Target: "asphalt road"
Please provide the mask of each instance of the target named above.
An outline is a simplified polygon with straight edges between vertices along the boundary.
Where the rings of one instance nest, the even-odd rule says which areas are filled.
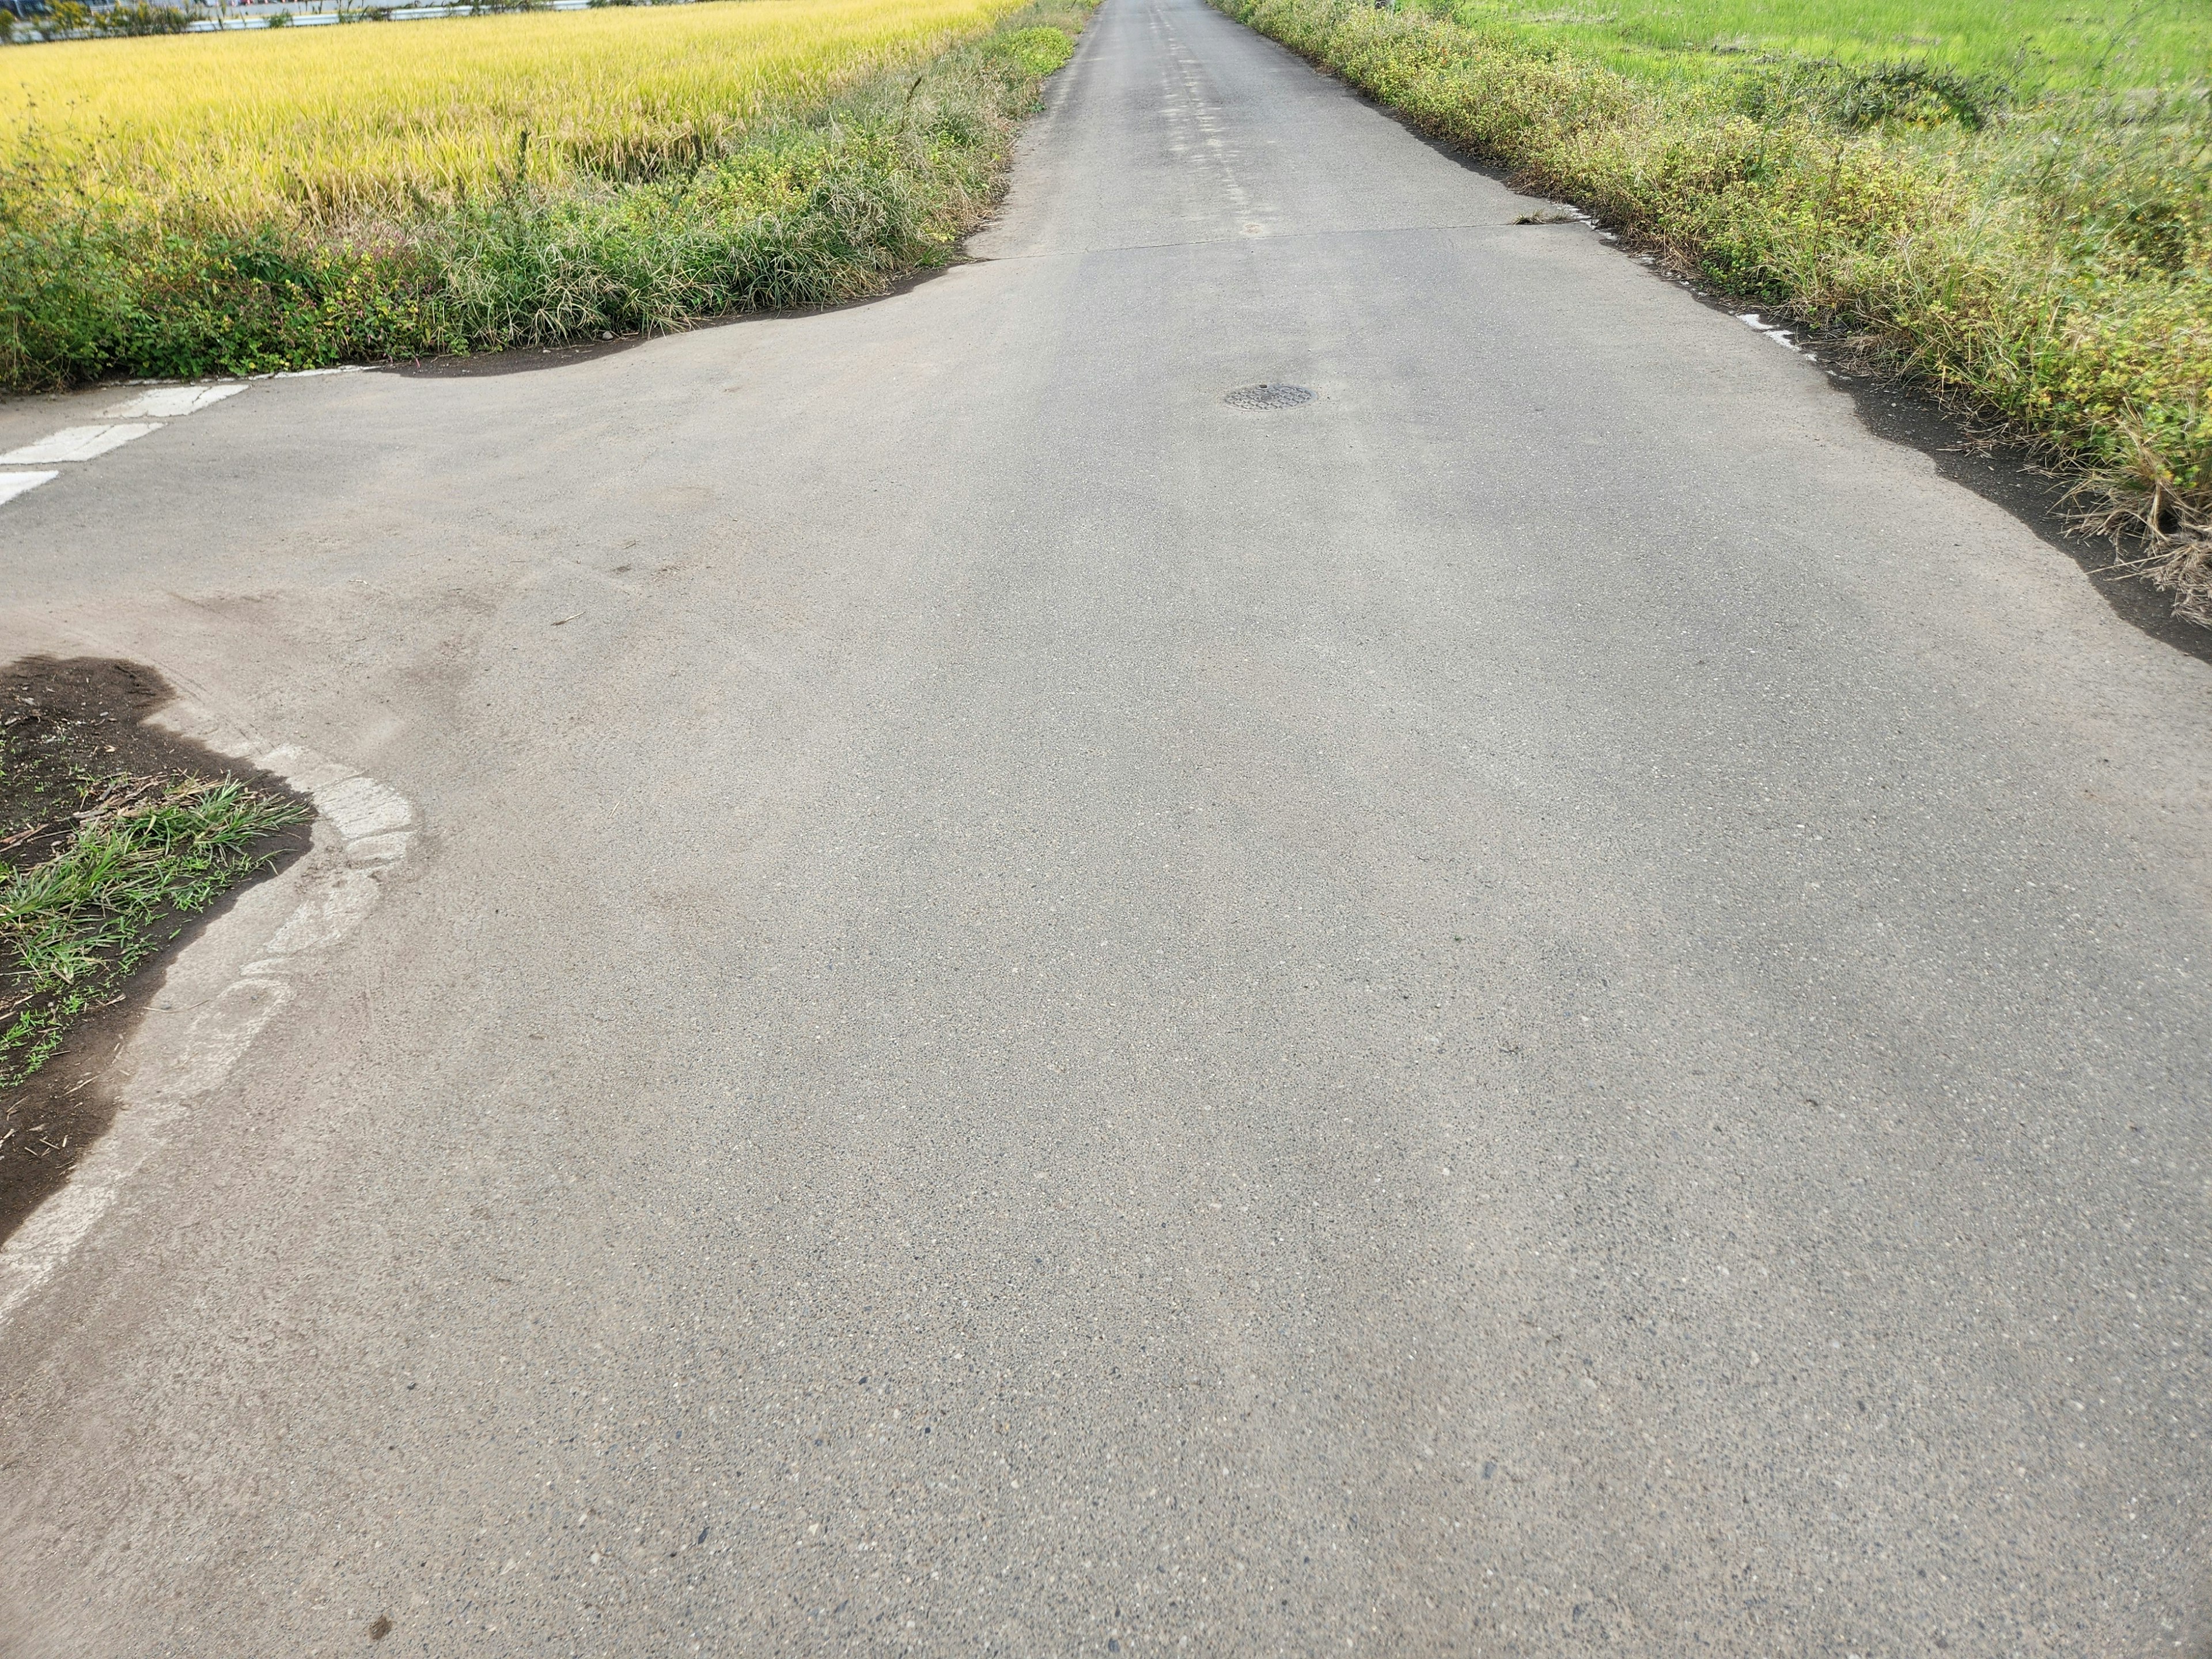
[[[592,1654],[2205,1655],[2212,1650],[2209,667],[2125,623],[2036,532],[1869,429],[1823,370],[1474,173],[1195,0],[1109,0],[1036,125],[979,261],[872,306],[710,330],[537,373],[271,381],[90,462],[3,507],[5,648],[134,655],[246,726],[362,768],[415,801],[428,828],[363,921],[0,1338],[0,1649],[21,1655]],[[94,406],[83,398],[0,409],[11,444]],[[1249,411],[1224,394],[1262,381],[1311,388],[1304,406]]]

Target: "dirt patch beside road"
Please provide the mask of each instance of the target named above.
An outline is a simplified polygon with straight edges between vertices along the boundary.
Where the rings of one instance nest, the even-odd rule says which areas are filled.
[[[168,957],[245,887],[279,870],[308,846],[310,811],[280,780],[244,769],[194,743],[143,721],[174,695],[157,673],[141,665],[105,659],[33,658],[0,670],[0,1239],[61,1185],[113,1115],[114,1097],[105,1075],[152,996]]]

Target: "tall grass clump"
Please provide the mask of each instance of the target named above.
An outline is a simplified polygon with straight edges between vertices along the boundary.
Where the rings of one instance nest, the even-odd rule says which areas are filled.
[[[994,197],[1015,126],[1089,15],[1086,1],[749,0],[749,3],[606,9],[400,26],[52,45],[9,55],[21,84],[0,159],[0,382],[16,390],[61,386],[112,375],[191,376],[501,349],[619,331],[672,329],[718,313],[838,301],[877,290],[897,270],[941,261]]]
[[[2108,531],[2142,532],[2142,560],[2191,619],[2212,625],[2212,112],[2202,82],[2117,89],[2085,76],[2037,91],[2001,74],[1911,59],[1862,61],[1768,53],[1692,74],[1634,75],[1511,23],[1376,8],[1363,0],[1216,0],[1216,4],[1406,114],[1418,126],[1507,170],[1524,186],[1577,203],[1675,269],[1814,329],[1846,335],[1863,354],[2003,421],[2079,475],[2078,502]]]

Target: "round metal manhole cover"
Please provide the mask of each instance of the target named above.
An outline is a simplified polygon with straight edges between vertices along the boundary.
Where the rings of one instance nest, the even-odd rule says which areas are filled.
[[[1298,406],[1314,400],[1316,394],[1310,389],[1289,384],[1263,383],[1238,388],[1228,393],[1224,401],[1234,407],[1254,410],[1278,410]]]

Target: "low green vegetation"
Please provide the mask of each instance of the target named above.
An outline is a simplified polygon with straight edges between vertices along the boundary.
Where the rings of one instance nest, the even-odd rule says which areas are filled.
[[[2117,535],[2132,532],[2145,574],[2173,591],[2181,614],[2212,623],[2212,10],[2187,0],[2125,9],[2087,0],[1875,0],[1843,9],[1801,0],[1621,0],[1607,9],[1565,10],[1533,0],[1403,0],[1396,10],[1346,0],[1215,0],[1224,9],[1535,190],[1574,202],[1674,269],[1840,342],[1887,370],[1916,377],[2031,440],[2077,476],[2082,518]]]
[[[137,966],[170,941],[183,918],[206,908],[266,860],[255,848],[267,836],[307,816],[296,804],[258,793],[233,780],[125,776],[83,781],[71,797],[50,797],[33,820],[0,827],[0,1088],[15,1085],[43,1065],[79,1018],[108,1000]],[[31,848],[35,860],[13,868],[7,860]]]
[[[1571,6],[1553,0],[1443,0],[1428,9],[1470,27],[1506,24],[1530,41],[1565,47],[1615,70],[1644,79],[1700,80],[1732,76],[1749,64],[1832,62],[1868,68],[1903,65],[1976,80],[2030,99],[2049,92],[2202,83],[2212,53],[2212,22],[2197,0],[2157,0],[2147,4],[2112,3],[2112,0],[1853,0],[1848,4],[1815,4],[1808,0],[1627,0]]]
[[[0,384],[17,390],[62,386],[115,375],[188,377],[486,350],[681,326],[714,314],[842,301],[877,291],[901,271],[942,263],[997,196],[1016,126],[1090,15],[1084,0],[752,0],[750,4],[638,8],[370,27],[35,46],[9,55],[18,111],[0,149]]]

